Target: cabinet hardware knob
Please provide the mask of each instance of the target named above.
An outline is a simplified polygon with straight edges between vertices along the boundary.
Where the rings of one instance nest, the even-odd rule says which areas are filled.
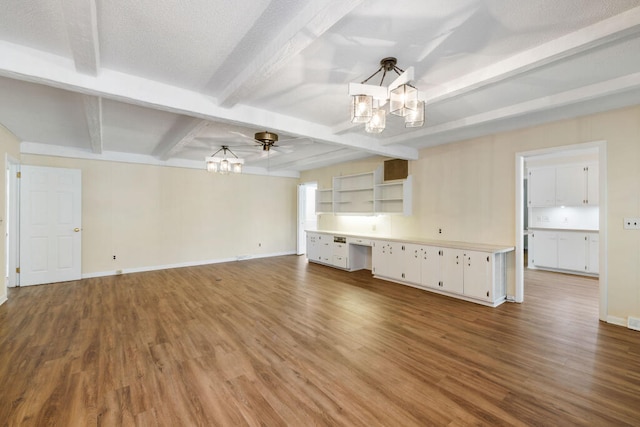
[[[486,259],[487,261],[488,263],[490,261],[490,257],[488,255]]]
[[[487,297],[489,297],[489,291],[487,291],[486,294]]]

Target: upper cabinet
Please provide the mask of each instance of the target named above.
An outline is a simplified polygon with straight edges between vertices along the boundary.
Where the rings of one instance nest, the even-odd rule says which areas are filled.
[[[584,206],[597,205],[599,200],[598,195],[599,191],[598,184],[598,165],[594,163],[589,165],[580,164],[535,168],[530,169],[528,175],[528,207],[577,206]]]
[[[333,177],[333,189],[316,190],[316,214],[329,213],[351,215],[397,214],[406,215],[411,215],[412,207],[412,177],[410,176],[405,179],[383,182],[383,170],[380,166],[375,171],[357,174]]]

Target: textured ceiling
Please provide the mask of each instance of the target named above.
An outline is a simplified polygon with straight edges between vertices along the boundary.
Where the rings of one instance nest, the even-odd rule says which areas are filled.
[[[296,176],[299,171],[374,155],[415,159],[419,148],[639,103],[640,88],[640,0],[587,1],[583,0],[399,0],[252,0],[238,3],[224,0],[195,0],[188,2],[161,0],[59,0],[4,0],[0,22],[0,122],[22,141],[21,152],[201,168],[205,157],[227,144],[246,160],[246,172]],[[381,57],[396,56],[401,68],[415,67],[415,85],[427,95],[427,120],[423,128],[405,129],[401,121],[389,115],[385,132],[375,136],[348,122],[348,83],[362,81],[376,70]],[[255,132],[265,130],[279,133],[281,146],[267,153],[251,139]]]

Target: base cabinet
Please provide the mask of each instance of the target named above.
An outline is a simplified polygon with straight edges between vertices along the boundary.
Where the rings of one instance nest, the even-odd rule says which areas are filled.
[[[349,269],[348,245],[345,243],[337,243],[333,241],[333,236],[325,234],[307,232],[307,258],[311,261],[345,269]]]
[[[371,248],[370,255],[371,270],[375,277],[387,280],[494,307],[506,301],[506,255],[512,248],[496,247],[496,252],[487,252],[480,250],[470,250],[459,247],[444,247],[432,245],[389,240],[379,240],[348,237],[345,243],[334,241],[334,235],[311,232],[307,232],[307,256],[310,261],[321,263],[344,269],[360,269],[364,263],[358,260],[356,248]]]
[[[529,236],[529,267],[578,273],[599,274],[599,251],[598,232],[579,231],[534,230]]]
[[[504,301],[506,297],[506,281],[505,254],[475,251],[405,243],[401,244],[384,241],[375,241],[373,249],[373,272],[377,277],[384,278],[422,288],[436,290],[441,293],[462,296],[496,305]]]

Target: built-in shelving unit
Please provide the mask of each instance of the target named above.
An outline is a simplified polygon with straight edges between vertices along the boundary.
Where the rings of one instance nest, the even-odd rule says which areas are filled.
[[[375,184],[374,189],[374,211],[377,213],[411,215],[412,207],[411,201],[412,185],[412,178],[410,175],[407,179]]]
[[[339,214],[370,215],[374,215],[374,185],[376,178],[380,173],[380,167],[376,171],[351,175],[333,177],[333,193],[334,213]]]
[[[412,206],[411,202],[412,194],[412,177],[410,176],[406,179],[383,182],[383,170],[381,165],[375,171],[363,173],[333,177],[333,189],[316,190],[316,213],[321,214],[331,213],[343,215],[359,215],[394,214],[411,215]]]
[[[329,213],[333,213],[334,208],[333,207],[333,193],[332,189],[316,189],[316,213],[321,214]]]

